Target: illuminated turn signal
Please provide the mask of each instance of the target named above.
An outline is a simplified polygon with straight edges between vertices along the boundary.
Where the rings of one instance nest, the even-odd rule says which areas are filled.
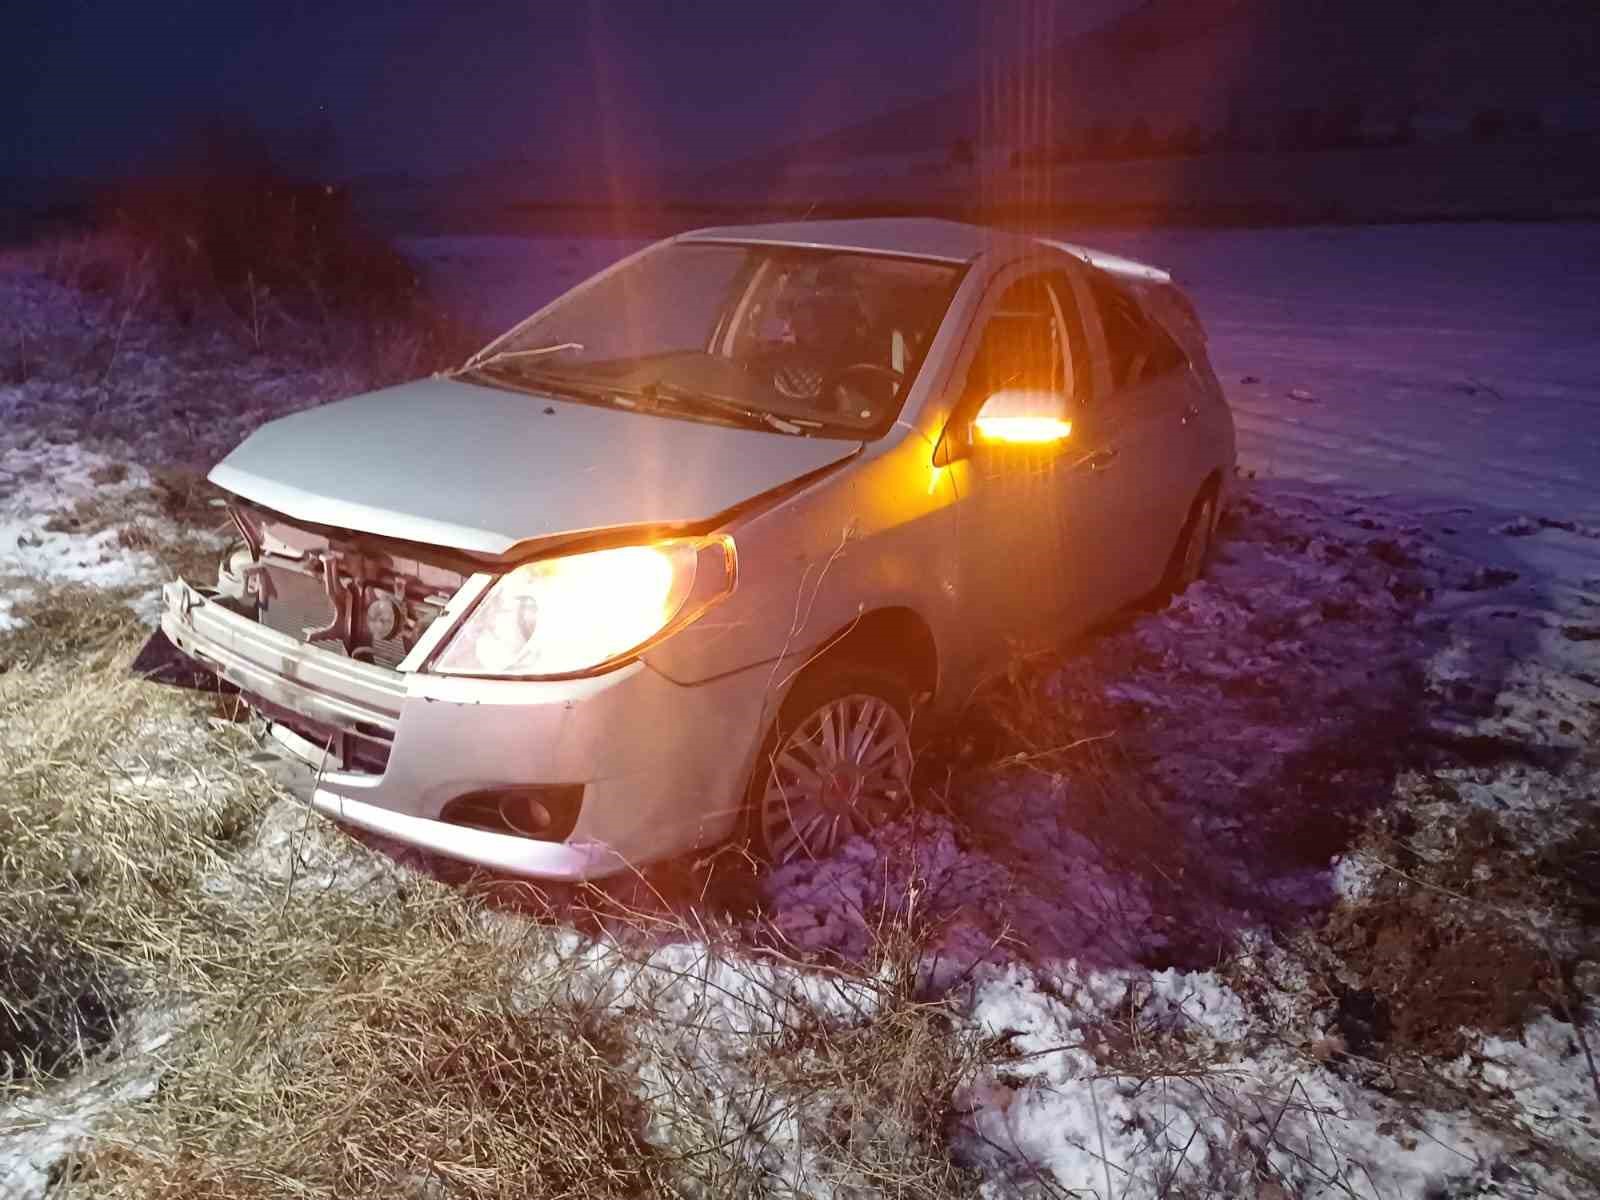
[[[1023,416],[980,416],[974,422],[980,439],[989,442],[1021,444],[1044,444],[1062,441],[1070,436],[1072,428],[1071,422],[1060,418]]]

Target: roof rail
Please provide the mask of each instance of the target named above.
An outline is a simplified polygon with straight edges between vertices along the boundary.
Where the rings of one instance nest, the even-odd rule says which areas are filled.
[[[1040,238],[1040,243],[1080,259],[1094,267],[1112,274],[1144,282],[1171,284],[1174,280],[1169,272],[1153,265],[1067,242]]]

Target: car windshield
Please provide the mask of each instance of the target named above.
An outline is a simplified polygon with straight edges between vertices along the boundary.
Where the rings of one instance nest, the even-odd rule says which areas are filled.
[[[739,423],[791,434],[859,439],[881,436],[895,420],[959,281],[962,268],[950,264],[853,252],[742,244],[679,242],[666,244],[568,295],[464,367],[477,381],[697,420]]]

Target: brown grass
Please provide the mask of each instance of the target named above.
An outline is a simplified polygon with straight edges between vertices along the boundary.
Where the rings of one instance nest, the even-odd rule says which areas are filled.
[[[610,960],[598,965],[559,947],[589,944],[558,926],[486,909],[470,889],[451,888],[392,864],[286,800],[252,764],[253,732],[216,709],[218,701],[135,682],[125,672],[142,632],[112,596],[63,588],[33,610],[48,626],[10,635],[21,665],[0,676],[0,720],[8,731],[0,768],[0,921],[13,952],[0,980],[7,1012],[21,1017],[8,1090],[30,1092],[120,1046],[110,1031],[131,1011],[174,1013],[182,1034],[144,1067],[163,1079],[155,1099],[116,1114],[70,1170],[65,1196],[613,1196],[670,1193],[753,1195],[785,1190],[778,1168],[800,1138],[803,1177],[787,1181],[796,1195],[825,1180],[903,1195],[967,1195],[974,1180],[943,1149],[955,1093],[973,1070],[979,1046],[957,1032],[949,1006],[913,997],[916,976],[911,942],[885,929],[884,956],[857,975],[835,970],[836,988],[864,997],[857,1012],[829,1016],[787,998],[772,966],[678,918],[644,914],[631,929],[608,909]],[[711,987],[657,955],[672,943],[699,943]],[[680,999],[641,1007],[624,995],[647,975]],[[708,1059],[702,1039],[724,1019],[761,1034],[734,1037]]]

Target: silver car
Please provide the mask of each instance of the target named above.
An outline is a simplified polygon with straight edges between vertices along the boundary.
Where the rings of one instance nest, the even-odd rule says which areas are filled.
[[[698,230],[653,245],[570,290],[450,373],[299,413],[261,427],[213,470],[240,536],[214,587],[167,584],[159,637],[244,696],[287,748],[319,768],[312,803],[323,813],[372,832],[497,870],[566,881],[592,878],[737,837],[772,863],[822,854],[906,804],[914,738],[960,710],[978,684],[1019,652],[1061,641],[1155,591],[1180,589],[1201,572],[1234,474],[1234,429],[1192,308],[1162,270],[1077,247],[931,219],[807,222]]]

